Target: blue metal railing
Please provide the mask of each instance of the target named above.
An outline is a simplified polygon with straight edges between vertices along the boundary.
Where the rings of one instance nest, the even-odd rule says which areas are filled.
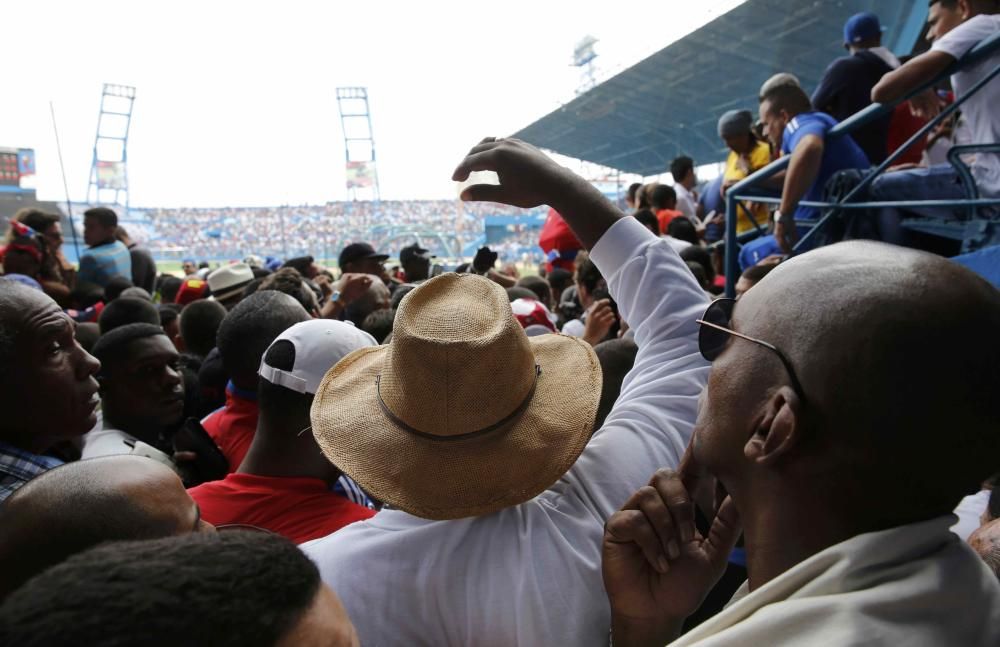
[[[981,199],[968,169],[958,157],[963,154],[1000,149],[999,144],[980,144],[969,146],[953,147],[948,160],[955,168],[970,199],[962,200],[936,200],[876,202],[849,202],[868,188],[870,184],[909,148],[939,123],[950,116],[966,101],[1000,73],[998,65],[912,136],[886,159],[863,177],[862,181],[836,202],[819,202],[801,201],[800,206],[821,208],[827,211],[796,244],[793,251],[799,250],[836,215],[842,210],[888,207],[967,207],[969,216],[973,216],[977,207],[1000,205],[1000,199]],[[727,297],[735,296],[735,284],[739,277],[738,243],[757,237],[757,231],[737,235],[737,208],[746,208],[741,201],[746,199],[771,204],[780,204],[780,198],[762,196],[754,190],[762,182],[785,170],[789,164],[790,156],[785,156],[752,174],[729,189],[726,196],[725,267],[726,284],[725,291]],[[1000,50],[1000,32],[979,43],[962,58],[936,77],[905,96],[886,104],[871,104],[838,124],[828,132],[828,137],[843,136],[891,112],[898,105],[936,85],[956,71],[978,63]]]

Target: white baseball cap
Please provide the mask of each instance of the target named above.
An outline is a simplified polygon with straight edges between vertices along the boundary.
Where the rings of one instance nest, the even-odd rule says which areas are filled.
[[[314,319],[293,325],[276,338],[271,346],[280,341],[290,341],[296,350],[292,371],[274,368],[266,363],[267,351],[262,359],[258,373],[261,377],[270,382],[296,392],[315,394],[325,374],[344,357],[357,349],[378,346],[376,340],[370,335],[345,322],[323,319]]]

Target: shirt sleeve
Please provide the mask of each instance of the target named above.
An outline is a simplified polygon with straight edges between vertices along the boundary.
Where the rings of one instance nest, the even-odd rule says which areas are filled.
[[[992,16],[984,15],[979,15],[957,26],[940,39],[934,42],[931,47],[931,51],[939,51],[948,54],[956,59],[960,59],[977,44],[994,33],[997,28]]]
[[[811,98],[811,102],[815,110],[827,111],[833,101],[835,95],[841,91],[848,79],[847,73],[850,61],[849,59],[839,58],[829,65]]]
[[[828,128],[822,120],[816,118],[805,119],[800,115],[792,119],[786,128],[782,144],[782,152],[786,154],[791,154],[803,138],[810,135],[815,135],[824,140]]]
[[[707,380],[709,365],[698,352],[696,319],[702,315],[709,302],[686,265],[667,243],[655,237],[633,218],[623,218],[610,228],[592,250],[591,257],[606,278],[624,319],[629,323],[639,349],[634,366],[623,382],[620,397],[600,430],[594,436],[563,482],[580,494],[588,510],[603,521],[660,467],[676,467],[688,444],[697,413],[698,400]]]

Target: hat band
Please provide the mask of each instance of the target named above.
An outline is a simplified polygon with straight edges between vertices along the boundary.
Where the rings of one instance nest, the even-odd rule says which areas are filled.
[[[524,412],[530,404],[536,389],[538,377],[541,373],[541,367],[536,364],[534,377],[531,388],[526,396],[518,406],[509,414],[498,422],[478,430],[462,434],[447,436],[427,433],[416,429],[397,417],[383,400],[380,391],[380,374],[376,376],[376,387],[379,404],[382,411],[394,425],[407,432],[426,439],[436,441],[454,441],[465,440],[485,435],[495,431],[507,425]]]

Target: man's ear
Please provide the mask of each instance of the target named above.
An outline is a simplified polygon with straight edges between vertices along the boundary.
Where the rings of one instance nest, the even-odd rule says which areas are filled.
[[[782,460],[802,442],[803,436],[802,411],[802,402],[791,387],[783,386],[773,393],[765,405],[765,411],[752,435],[744,447],[744,454],[750,460],[760,465],[772,465]]]

